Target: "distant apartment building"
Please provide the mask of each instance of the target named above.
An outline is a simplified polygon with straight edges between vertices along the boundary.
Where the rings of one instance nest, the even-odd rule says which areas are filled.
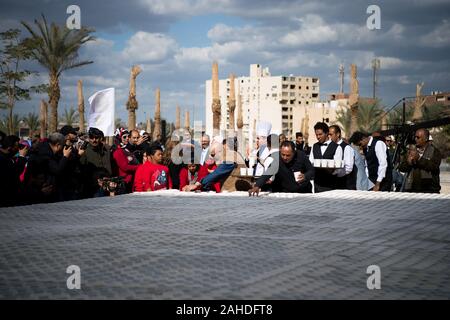
[[[294,76],[295,75],[272,76],[267,68],[263,68],[258,64],[251,64],[249,76],[236,77],[235,82],[236,101],[238,106],[239,92],[243,111],[243,136],[253,141],[256,124],[261,121],[268,121],[272,123],[272,133],[283,133],[290,137],[295,137],[295,132],[300,131],[302,122],[301,110],[310,107],[319,100],[320,80],[316,77]],[[221,103],[221,118],[220,130],[230,129],[228,107],[228,100],[230,89],[229,79],[219,80],[219,92]],[[207,80],[205,86],[205,98],[206,132],[212,135],[213,127],[213,119],[211,107],[212,101],[212,80]],[[236,119],[238,114],[237,106],[234,114]]]

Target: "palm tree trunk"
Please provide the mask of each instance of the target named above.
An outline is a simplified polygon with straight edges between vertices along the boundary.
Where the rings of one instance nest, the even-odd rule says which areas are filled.
[[[129,109],[128,112],[128,130],[134,130],[136,126],[136,114],[134,109]]]
[[[59,81],[58,77],[56,73],[51,73],[50,76],[50,82],[49,101],[51,109],[51,113],[49,127],[49,133],[53,133],[57,131],[58,121],[58,105],[60,97],[60,92]]]
[[[358,104],[354,104],[356,105],[351,106],[351,123],[350,128],[351,134],[358,130]]]
[[[8,127],[9,135],[14,135],[15,133],[14,134],[13,121],[13,109],[11,105],[9,107],[9,112]]]
[[[41,100],[40,111],[40,138],[43,139],[48,135],[46,133],[47,129],[47,103],[43,100]]]
[[[78,80],[78,103],[79,123],[79,128],[80,132],[85,132],[85,128],[84,123],[85,122],[84,115],[84,98],[82,88],[82,80]]]

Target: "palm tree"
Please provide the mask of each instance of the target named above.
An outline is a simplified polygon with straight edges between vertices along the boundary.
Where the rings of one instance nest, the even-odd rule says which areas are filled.
[[[122,120],[121,118],[115,118],[115,127],[116,129],[121,127],[125,127],[125,125]]]
[[[358,109],[358,117],[357,121],[359,130],[367,132],[371,132],[380,128],[381,124],[380,122],[383,111],[379,106],[378,101],[371,103],[364,102],[360,101]]]
[[[380,128],[380,122],[383,111],[379,106],[379,102],[368,102],[360,100],[356,116],[357,118],[357,126],[355,129],[360,131],[371,132]],[[336,121],[341,125],[346,135],[350,134],[351,130],[352,110],[349,108],[344,108],[337,111]]]
[[[351,134],[351,109],[349,108],[342,108],[337,111],[336,116],[336,120],[341,126],[344,132],[347,136]]]
[[[13,114],[11,118],[9,115],[5,115],[1,121],[0,122],[0,130],[8,132],[9,135],[15,135],[19,136],[20,120],[21,122],[21,120],[17,114]]]
[[[38,130],[39,126],[40,126],[39,121],[39,117],[37,114],[29,112],[27,116],[23,117],[23,120],[28,127],[30,131],[30,134]]]
[[[31,36],[27,41],[32,53],[32,57],[48,70],[49,76],[49,102],[51,109],[51,113],[49,127],[50,132],[55,132],[57,128],[58,116],[58,106],[60,95],[59,79],[63,71],[71,69],[92,63],[94,61],[78,61],[78,51],[83,44],[87,42],[96,39],[89,34],[95,31],[94,29],[83,27],[80,29],[69,29],[65,26],[61,27],[53,23],[49,27],[44,15],[42,15],[42,21],[34,20],[39,31],[35,31],[28,23],[22,21],[22,25],[30,32]]]
[[[60,122],[64,123],[67,125],[68,125],[72,126],[74,122],[76,122],[78,119],[78,115],[76,110],[72,107],[70,107],[69,110],[65,109],[64,112],[63,116],[60,118]]]

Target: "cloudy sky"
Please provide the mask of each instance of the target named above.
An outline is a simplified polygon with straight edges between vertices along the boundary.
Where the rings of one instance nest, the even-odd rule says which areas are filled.
[[[21,20],[31,22],[43,13],[49,20],[63,25],[68,17],[66,10],[69,5],[76,4],[81,8],[81,23],[95,29],[96,41],[87,44],[80,52],[80,58],[94,60],[93,64],[64,73],[61,82],[60,113],[70,106],[76,106],[76,80],[83,79],[86,100],[95,91],[110,87],[116,87],[116,116],[126,120],[125,105],[128,93],[130,67],[138,63],[144,71],[138,76],[137,97],[139,102],[138,121],[144,121],[144,113],[154,115],[154,90],[160,86],[163,117],[173,122],[176,104],[191,111],[191,121],[204,119],[204,104],[205,81],[211,77],[211,65],[214,60],[219,61],[219,78],[225,78],[232,72],[239,76],[248,76],[250,63],[258,63],[270,68],[272,75],[294,75],[319,77],[321,98],[339,90],[338,65],[342,62],[346,68],[345,91],[349,86],[349,63],[357,63],[361,95],[372,96],[372,81],[371,60],[377,56],[381,61],[378,95],[386,106],[390,106],[402,97],[415,95],[415,84],[424,81],[424,95],[434,91],[450,91],[450,0],[320,1],[258,0],[112,0],[106,1],[78,0],[74,1],[56,0],[0,0],[0,31],[19,26]],[[381,30],[369,30],[365,24],[370,14],[365,12],[370,4],[377,4],[381,10]],[[17,103],[18,113],[38,112],[39,96],[34,96],[32,101]],[[37,65],[31,62],[30,67],[42,74],[32,82],[47,81],[47,74]]]

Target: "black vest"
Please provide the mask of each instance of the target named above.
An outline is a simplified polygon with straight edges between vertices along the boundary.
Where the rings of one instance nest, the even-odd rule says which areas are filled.
[[[315,175],[314,180],[315,188],[315,192],[319,192],[332,190],[336,188],[337,183],[336,176],[331,174],[324,168],[315,168]],[[328,146],[323,155],[322,155],[321,151],[321,147],[318,142],[314,144],[312,152],[313,152],[314,159],[328,159],[332,160],[338,147],[338,145],[332,141],[328,145]]]
[[[369,175],[369,179],[375,184],[378,176],[378,172],[379,162],[375,151],[375,147],[378,142],[385,143],[378,138],[373,138],[371,146],[364,148],[364,154],[366,159]],[[387,167],[384,179],[381,182],[380,191],[390,191],[392,186],[392,165],[388,149],[386,147]]]
[[[318,142],[313,145],[313,153],[314,159],[330,159],[330,160],[334,158],[334,155],[338,146],[337,144],[332,141],[328,144],[328,145],[327,149],[326,149],[324,154],[322,155],[321,151],[321,147]]]
[[[337,188],[340,189],[356,190],[357,174],[357,168],[355,164],[353,166],[352,172],[342,177],[337,177]],[[343,152],[342,160],[344,160],[344,154],[345,148],[350,145],[343,141],[339,146],[342,148],[342,154]]]

